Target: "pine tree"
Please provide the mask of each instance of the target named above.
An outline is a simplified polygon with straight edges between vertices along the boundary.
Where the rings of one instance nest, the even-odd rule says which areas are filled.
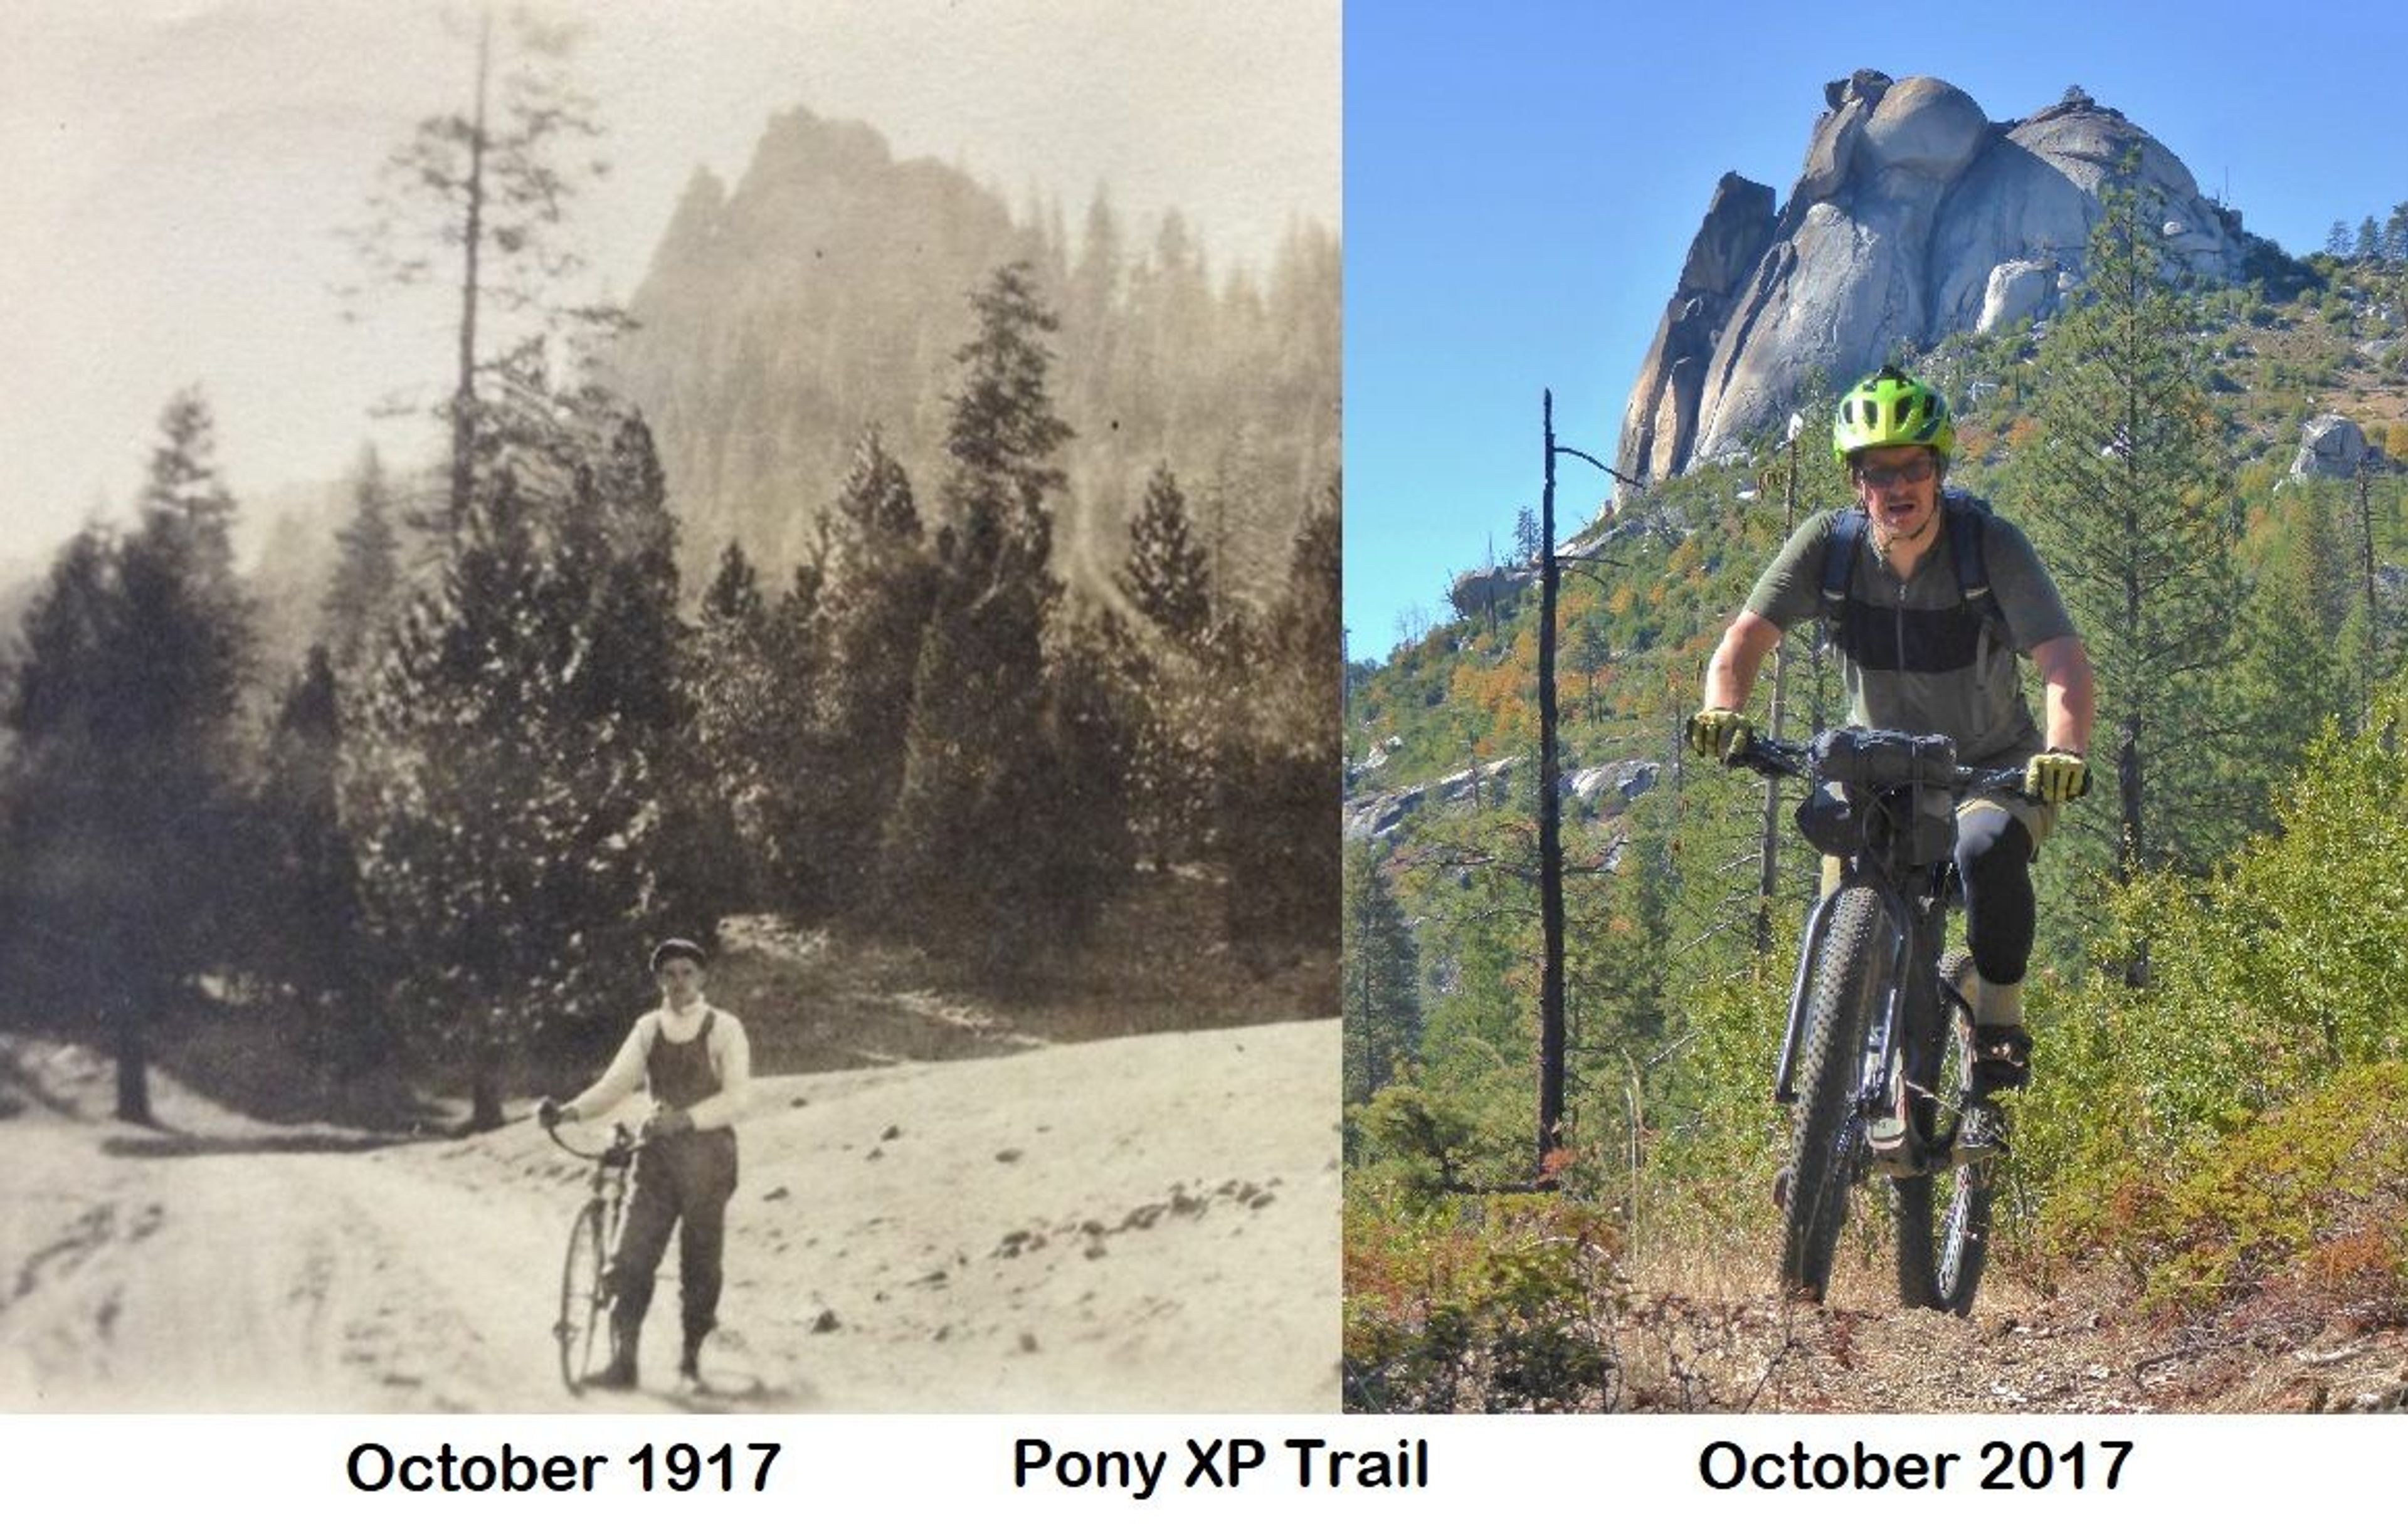
[[[1056,619],[1046,650],[1044,739],[1055,785],[1048,805],[1053,826],[1042,843],[1044,875],[1053,894],[1046,917],[1049,932],[1058,940],[1075,942],[1087,933],[1104,904],[1126,885],[1136,855],[1132,814],[1133,771],[1144,719],[1141,697],[1128,682],[1124,657],[1133,635],[1116,611],[1074,605]]]
[[[932,580],[919,516],[909,478],[874,428],[862,435],[833,509],[823,520],[825,534],[818,620],[826,662],[813,719],[825,762],[811,790],[815,845],[829,908],[854,915],[869,907],[880,836],[903,776],[916,660],[928,617]]]
[[[367,911],[422,1049],[469,1083],[475,1126],[497,1125],[501,1081],[515,1063],[599,1043],[624,1015],[614,1004],[645,940],[669,930],[709,936],[693,907],[666,903],[681,889],[680,761],[685,756],[669,530],[647,434],[623,414],[560,408],[548,432],[511,439],[480,486],[434,583],[412,605],[362,706],[362,740],[347,771],[347,805],[357,826]]]
[[[1325,946],[1340,915],[1340,868],[1332,821],[1340,806],[1340,492],[1332,479],[1297,534],[1282,600],[1259,632],[1235,632],[1230,680],[1242,671],[1242,713],[1227,730],[1215,769],[1221,841],[1227,866],[1226,924],[1232,942],[1259,955],[1268,944]]]
[[[254,646],[251,610],[232,570],[235,502],[216,470],[214,419],[198,392],[185,391],[165,406],[133,532],[120,542],[88,531],[64,551],[44,597],[27,620],[26,652],[7,718],[20,741],[9,790],[13,877],[37,963],[110,1027],[117,1057],[119,1117],[149,1122],[148,1028],[156,1018],[193,996],[199,976],[240,960],[231,942],[240,927],[224,884],[244,873],[246,748],[238,722]]]
[[[1195,541],[1184,497],[1167,463],[1157,464],[1146,486],[1141,508],[1130,526],[1130,553],[1116,580],[1132,605],[1178,649],[1192,649],[1213,616],[1214,594],[1207,554]]]
[[[1342,1102],[1349,1105],[1368,1103],[1382,1090],[1407,1077],[1410,1066],[1418,1058],[1422,1021],[1417,958],[1412,931],[1383,873],[1377,851],[1368,843],[1349,844],[1344,855],[1343,1048]]]
[[[765,870],[758,834],[764,801],[773,786],[762,740],[762,720],[769,710],[772,681],[767,652],[770,616],[757,572],[738,542],[732,539],[724,548],[718,568],[702,599],[682,679],[692,720],[685,744],[710,767],[712,788],[704,818],[704,837],[716,842],[715,856],[730,895],[753,902],[761,891]]]
[[[2241,709],[2226,845],[2237,846],[2243,833],[2272,829],[2277,794],[2323,728],[2355,709],[2344,638],[2349,582],[2332,492],[2300,490],[2285,493],[2293,500],[2291,522],[2262,557],[2260,572],[2239,613],[2238,658],[2229,683]]]
[[[952,467],[942,492],[950,521],[915,674],[902,780],[882,849],[882,898],[891,911],[923,917],[932,934],[968,949],[970,962],[993,975],[1010,974],[1084,914],[1076,885],[1047,882],[1044,870],[1065,808],[1048,778],[1044,635],[1060,588],[1049,567],[1053,520],[1048,497],[1064,485],[1054,458],[1071,432],[1052,411],[1042,335],[1056,326],[1030,286],[1025,265],[1002,267],[972,299],[978,332],[955,355],[962,373],[947,437]]]
[[[120,798],[126,785],[111,769],[127,756],[132,734],[122,701],[123,604],[113,535],[90,526],[61,549],[25,618],[6,715],[12,744],[6,752],[5,860],[0,860],[0,936],[6,936],[9,984],[26,999],[76,1017],[108,1024],[122,1058],[131,1050],[133,1068],[120,1070],[120,1112],[134,1121],[148,1118],[140,1028],[129,1019],[136,1012],[111,980],[117,947],[136,901],[140,859],[121,830]]]
[[[2019,463],[2025,474],[2024,517],[2065,598],[2098,674],[2101,732],[2093,751],[2101,783],[2114,786],[2113,870],[2119,881],[2164,862],[2198,862],[2213,836],[2197,783],[2219,771],[2229,733],[2217,680],[2232,660],[2234,524],[2228,511],[2218,419],[2200,380],[2196,303],[2169,281],[2155,213],[2128,185],[2105,192],[2102,219],[2092,231],[2085,283],[2041,348],[2040,435]],[[2104,813],[2095,805],[2067,812],[2076,825]]]
[[[495,87],[492,16],[488,10],[478,24],[473,89],[463,109],[428,117],[387,157],[364,225],[348,232],[366,274],[378,285],[412,288],[441,281],[456,295],[452,322],[455,342],[451,392],[439,410],[451,428],[450,484],[443,527],[456,533],[468,513],[481,455],[490,454],[492,388],[480,388],[480,376],[538,363],[545,340],[555,334],[580,339],[617,333],[629,326],[625,313],[609,305],[563,303],[553,289],[583,263],[561,236],[570,202],[585,184],[608,172],[588,145],[602,133],[592,103],[566,71],[575,32],[515,13],[509,40],[514,64]]]
[[[1131,530],[1131,552],[1115,580],[1143,621],[1123,650],[1117,668],[1136,712],[1129,795],[1143,852],[1160,872],[1176,861],[1198,859],[1211,846],[1211,762],[1232,703],[1229,679],[1213,631],[1217,600],[1207,552],[1195,543],[1184,496],[1166,463],[1156,466]]]
[[[1534,565],[1538,563],[1542,548],[1541,528],[1536,514],[1526,506],[1518,509],[1513,536],[1513,552],[1516,565]]]
[[[760,589],[758,573],[738,540],[730,539],[723,550],[718,569],[704,595],[700,613],[707,625],[741,625],[759,620],[766,607]]]
[[[381,983],[363,924],[354,846],[341,815],[340,769],[344,728],[340,683],[333,655],[322,645],[310,648],[302,673],[286,694],[271,733],[255,815],[265,839],[262,878],[251,900],[259,923],[251,940],[258,972],[289,993],[303,1019],[299,1046],[340,1085],[349,1086],[382,1070],[394,1053],[380,994]]]
[[[321,607],[322,638],[337,672],[355,672],[371,661],[376,643],[401,605],[405,589],[391,488],[376,450],[365,449],[352,487],[352,518],[337,534],[338,553],[336,570]]]

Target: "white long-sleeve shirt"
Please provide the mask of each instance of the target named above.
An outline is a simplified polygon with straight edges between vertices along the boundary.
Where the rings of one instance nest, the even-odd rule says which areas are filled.
[[[566,1104],[580,1119],[596,1120],[647,1082],[647,1060],[656,1040],[694,1041],[711,1007],[699,999],[683,1014],[663,1005],[639,1017],[609,1065],[593,1086]],[[751,1075],[749,1043],[740,1022],[727,1011],[718,1009],[705,1049],[721,1090],[688,1109],[695,1130],[730,1126],[746,1107]]]

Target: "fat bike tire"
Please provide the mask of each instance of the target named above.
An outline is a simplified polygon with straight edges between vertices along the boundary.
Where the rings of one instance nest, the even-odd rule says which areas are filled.
[[[1939,1164],[1933,1174],[1894,1180],[1899,1296],[1904,1305],[1970,1316],[1985,1262],[1991,1222],[1997,1157]],[[1971,1034],[1964,1020],[1952,1010],[1945,1023],[1946,1047],[1926,1135],[1944,1144],[1954,1139],[1963,1123],[1971,1067]],[[1955,985],[1970,968],[1970,958],[1960,950],[1942,961],[1940,978]],[[2004,1121],[1994,1118],[1991,1124],[2002,1130]]]
[[[1876,1002],[1883,997],[1889,926],[1878,895],[1871,888],[1853,887],[1838,890],[1807,986],[1806,1031],[1792,1122],[1789,1182],[1784,1205],[1783,1285],[1787,1294],[1817,1302],[1826,1294],[1851,1186],[1860,1168],[1864,1126],[1856,1107],[1863,1050]]]
[[[564,1263],[559,1315],[554,1330],[563,1380],[571,1394],[580,1393],[592,1373],[596,1346],[608,1347],[608,1292],[604,1275],[607,1244],[604,1203],[588,1201],[574,1220]]]

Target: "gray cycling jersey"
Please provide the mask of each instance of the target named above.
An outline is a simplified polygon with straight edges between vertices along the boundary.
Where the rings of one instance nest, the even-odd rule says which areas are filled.
[[[2015,655],[2075,632],[2061,598],[2025,535],[2013,524],[1961,500],[1942,497],[1941,512],[1980,514],[1987,575],[2004,629],[1965,600],[1955,566],[1947,524],[1936,525],[1934,544],[1903,582],[1883,563],[1869,534],[1861,537],[1852,572],[1841,641],[1850,723],[1953,737],[1962,765],[1990,767],[2014,764],[2042,748],[2043,737],[2017,680]],[[1821,590],[1826,549],[1837,513],[1825,510],[1801,524],[1757,580],[1744,606],[1784,631],[1823,614]]]

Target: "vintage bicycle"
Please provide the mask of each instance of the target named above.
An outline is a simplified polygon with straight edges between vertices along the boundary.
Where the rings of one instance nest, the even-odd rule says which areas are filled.
[[[613,1124],[609,1142],[598,1152],[581,1149],[562,1137],[555,1122],[545,1127],[553,1143],[575,1157],[592,1162],[588,1196],[573,1220],[562,1274],[559,1313],[553,1331],[564,1381],[571,1394],[580,1394],[594,1374],[597,1346],[607,1360],[611,1294],[605,1274],[622,1222],[630,1171],[644,1143],[625,1123]]]

